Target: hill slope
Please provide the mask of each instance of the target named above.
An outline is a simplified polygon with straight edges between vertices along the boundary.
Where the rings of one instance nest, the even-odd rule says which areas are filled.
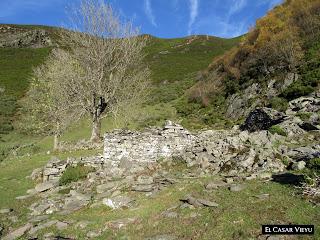
[[[151,97],[145,110],[146,119],[141,120],[138,124],[134,123],[133,125],[143,127],[150,124],[156,124],[163,121],[169,117],[175,118],[176,112],[173,102],[182,97],[187,89],[196,83],[196,78],[198,71],[207,67],[214,57],[222,54],[234,46],[239,42],[240,38],[230,39],[225,39],[207,36],[194,36],[186,38],[172,39],[162,39],[150,36],[147,47],[145,49],[146,61],[152,72],[152,88]],[[28,87],[29,80],[32,74],[32,69],[42,63],[49,54],[52,48],[57,46],[59,29],[45,26],[6,25],[2,24],[0,28],[0,67],[2,71],[0,73],[0,96],[1,100],[0,105],[0,136],[8,133],[13,130],[14,121],[17,119],[16,113],[19,108],[18,104],[18,100],[23,97]],[[89,126],[85,123],[80,123],[81,127],[75,125],[70,134],[66,135],[65,140],[76,140],[80,138],[85,138],[90,132]],[[103,130],[109,129],[110,119],[103,123]]]
[[[284,110],[290,100],[307,95],[319,89],[320,77],[320,46],[319,42],[320,36],[320,2],[316,0],[298,0],[294,1],[288,1],[272,10],[264,17],[258,20],[256,26],[244,37],[239,46],[229,51],[222,56],[214,60],[202,75],[204,81],[195,85],[188,96],[191,102],[207,105],[214,103],[219,95],[223,106],[215,109],[231,119],[240,119],[247,115],[253,108],[264,106],[270,106],[279,110]]]

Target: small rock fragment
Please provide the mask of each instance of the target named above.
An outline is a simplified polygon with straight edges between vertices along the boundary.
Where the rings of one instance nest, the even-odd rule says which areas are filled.
[[[13,211],[13,209],[0,209],[0,214],[7,214]]]
[[[245,185],[236,184],[232,184],[229,188],[230,191],[234,192],[238,192],[243,190],[244,188],[245,190]]]

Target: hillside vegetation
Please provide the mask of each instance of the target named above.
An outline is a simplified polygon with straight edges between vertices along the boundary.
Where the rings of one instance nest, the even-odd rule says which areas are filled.
[[[214,105],[218,97],[222,104],[216,109],[231,118],[236,119],[242,118],[248,112],[238,112],[236,108],[251,109],[258,106],[271,106],[278,108],[286,105],[288,101],[313,92],[319,85],[320,74],[319,70],[320,62],[320,46],[319,42],[320,34],[320,2],[316,0],[298,0],[294,1],[290,0],[272,10],[264,17],[258,20],[255,27],[244,37],[239,45],[213,61],[207,69],[202,72],[202,79],[191,90],[188,95],[189,102],[203,106]],[[253,97],[245,96],[253,94]]]
[[[225,39],[208,36],[194,36],[186,38],[172,39],[160,39],[149,35],[148,45],[145,49],[146,61],[152,72],[152,88],[148,102],[144,109],[138,109],[145,113],[143,119],[139,118],[130,123],[128,127],[144,127],[151,124],[162,124],[166,118],[177,118],[174,101],[180,98],[184,95],[186,90],[196,83],[197,72],[206,67],[212,61],[214,57],[222,54],[237,44],[240,38],[230,39]],[[46,46],[41,48],[25,47],[12,47],[0,48],[0,66],[1,70],[0,77],[0,86],[3,91],[0,96],[1,100],[0,107],[0,137],[2,134],[1,156],[6,156],[9,150],[20,145],[18,142],[12,143],[10,136],[3,136],[11,132],[15,134],[21,130],[13,132],[15,126],[16,128],[25,124],[19,117],[18,110],[24,107],[18,102],[25,94],[28,88],[33,69],[43,63],[48,56],[54,46]],[[44,26],[4,25],[0,25],[4,27],[10,26],[10,32],[0,32],[0,38],[6,41],[8,34],[24,33],[28,31],[41,30],[45,30],[55,46],[58,41],[58,29]],[[68,133],[62,138],[69,141],[76,141],[80,138],[88,138],[90,131],[89,125],[86,118],[78,124],[72,126]],[[111,119],[107,119],[103,124],[102,129],[105,131],[115,127]],[[23,131],[23,135],[31,133]]]

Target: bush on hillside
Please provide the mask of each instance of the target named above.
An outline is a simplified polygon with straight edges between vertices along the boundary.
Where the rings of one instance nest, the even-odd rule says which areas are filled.
[[[82,179],[86,178],[88,174],[94,170],[93,168],[82,165],[78,165],[76,166],[71,166],[66,169],[62,175],[59,181],[59,185],[66,185],[72,182],[75,182]]]
[[[208,69],[209,73],[215,71],[218,73],[218,77],[210,79],[208,76],[206,81],[212,81],[216,85],[223,85],[224,96],[228,96],[237,92],[255,82],[265,83],[270,78],[290,72],[298,72],[301,77],[298,82],[294,83],[284,91],[281,97],[290,100],[310,93],[318,86],[320,79],[320,56],[319,52],[320,26],[320,4],[318,0],[297,0],[295,1],[286,1],[282,4],[276,7],[264,17],[258,20],[256,26],[247,34],[243,37],[242,41],[238,47],[232,49],[223,55],[215,59]],[[285,101],[280,102],[278,98],[273,104],[283,109],[285,106]]]
[[[288,106],[288,102],[285,98],[275,97],[270,100],[270,106],[274,109],[281,112],[285,112],[287,110]]]
[[[299,97],[307,95],[313,92],[314,90],[314,88],[313,87],[308,85],[304,85],[302,81],[298,81],[292,84],[286,89],[282,92],[281,96],[285,98],[289,101]]]

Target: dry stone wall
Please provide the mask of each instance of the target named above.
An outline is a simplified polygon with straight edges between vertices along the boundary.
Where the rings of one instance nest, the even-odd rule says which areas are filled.
[[[193,145],[196,139],[197,138],[181,126],[170,121],[168,121],[163,129],[157,128],[149,129],[143,132],[129,131],[115,131],[104,136],[104,160],[117,164],[121,161],[154,162],[161,158],[165,158],[180,154]]]

